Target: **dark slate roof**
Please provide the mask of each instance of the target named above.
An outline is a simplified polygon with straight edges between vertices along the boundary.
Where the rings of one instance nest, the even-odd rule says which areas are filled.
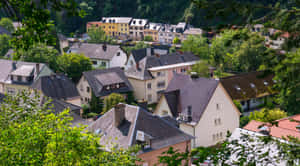
[[[1,26],[0,27],[0,35],[5,34],[6,34],[10,36],[11,34],[7,29]]]
[[[14,61],[10,60],[8,60],[0,59],[0,82],[5,82],[9,80],[10,79],[9,76],[14,70],[13,69],[13,65]],[[24,65],[34,66],[34,79],[36,80],[38,78],[38,74],[36,72],[36,63],[26,62],[19,61],[15,61],[15,66],[16,64],[17,69],[23,66]],[[46,64],[40,63],[39,67],[41,71],[45,65]]]
[[[83,54],[87,57],[94,59],[110,60],[114,57],[113,56],[117,54],[121,49],[119,45],[113,45],[105,44],[106,46],[106,50],[102,47],[104,47],[104,44],[100,44],[82,43],[76,43],[70,48],[70,52],[82,53]]]
[[[43,76],[38,79],[32,86],[32,88],[36,89],[41,90],[43,94],[54,99],[63,99],[63,100],[75,98],[80,96],[77,90],[76,86],[68,77],[63,74],[54,74],[50,76]]]
[[[123,70],[119,67],[113,67],[115,68],[103,69],[93,70],[85,72],[83,72],[83,76],[85,77],[89,84],[92,89],[92,90],[96,97],[102,96],[106,96],[112,93],[124,93],[129,92],[133,90],[132,86],[125,75]],[[125,86],[121,86],[120,88],[111,89],[111,87],[108,91],[107,89],[103,87],[106,85],[116,84],[119,83],[125,83]]]
[[[227,77],[221,78],[220,80],[222,84],[230,96],[231,96],[232,100],[240,100],[240,101],[252,99],[253,98],[257,98],[274,94],[274,91],[272,91],[272,88],[275,82],[273,80],[274,75],[270,74],[266,74],[263,72],[248,72],[250,73],[245,73]]]
[[[159,149],[182,142],[187,141],[192,139],[193,137],[184,133],[179,129],[165,120],[157,116],[155,116],[138,106],[126,105],[125,110],[125,119],[119,127],[115,127],[113,123],[114,108],[105,114],[93,123],[89,125],[88,129],[93,132],[95,132],[102,135],[100,143],[107,146],[112,143],[117,143],[120,147],[127,148],[137,144],[136,135],[137,131],[141,131],[150,136],[151,138],[151,148],[146,151],[149,151]]]
[[[161,55],[169,53],[169,47],[167,46],[151,46],[151,48],[143,48],[135,50],[132,50],[131,53],[136,63],[137,63],[143,59],[147,56],[151,56],[157,54]],[[147,50],[148,50],[150,49],[149,53],[148,54],[150,55],[147,55]],[[163,54],[161,53],[164,52]]]
[[[147,56],[139,62],[139,69],[136,68],[136,66],[133,66],[126,71],[127,76],[132,77],[133,77],[144,80],[151,79],[152,79],[152,75],[151,74],[148,70],[149,68],[163,66],[172,65],[182,63],[191,62],[200,60],[197,56],[191,53],[187,53],[187,52],[182,54],[175,52],[177,53],[165,54],[167,55],[153,56]]]
[[[177,118],[179,109],[182,114],[187,115],[187,110],[188,106],[192,106],[192,121],[197,123],[200,119],[216,89],[220,81],[214,79],[202,78],[198,78],[192,79],[189,75],[175,74],[173,78],[170,82],[164,94],[166,98],[166,100],[173,115]]]

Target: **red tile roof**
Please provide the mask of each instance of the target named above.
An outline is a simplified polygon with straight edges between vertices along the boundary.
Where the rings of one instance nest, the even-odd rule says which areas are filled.
[[[253,120],[247,124],[244,128],[244,129],[252,131],[259,132],[259,127],[263,126],[261,125],[267,126],[269,127],[270,135],[274,137],[280,138],[290,136],[296,137],[300,139],[300,130],[295,127],[300,125],[300,114],[297,115],[285,118],[278,120],[278,126],[272,126],[268,123],[260,122]],[[294,120],[298,122],[295,122],[291,121],[292,118]]]

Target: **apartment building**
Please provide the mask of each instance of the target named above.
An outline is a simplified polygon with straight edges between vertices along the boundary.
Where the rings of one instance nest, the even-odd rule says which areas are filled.
[[[144,31],[146,28],[147,23],[148,25],[148,20],[146,19],[135,19],[134,17],[130,23],[130,31],[129,29],[130,37],[134,40],[143,40],[145,35],[144,36]]]
[[[146,29],[144,29],[144,36],[150,36],[152,39],[152,41],[157,42],[159,41],[159,34],[158,36],[159,31],[162,26],[163,25],[159,23],[155,23],[149,22],[151,23],[147,24]]]

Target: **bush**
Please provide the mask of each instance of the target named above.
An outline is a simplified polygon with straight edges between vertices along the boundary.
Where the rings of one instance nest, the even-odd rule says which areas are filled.
[[[144,39],[144,41],[149,41],[149,42],[153,41],[153,40],[152,36],[145,36]]]
[[[250,121],[253,120],[264,122],[272,122],[279,119],[286,117],[287,117],[287,113],[284,111],[277,108],[273,109],[270,109],[265,108],[261,109],[261,111],[255,111],[250,113],[249,119]]]
[[[176,36],[173,40],[173,44],[180,44],[181,42],[179,38],[177,37]]]
[[[248,124],[250,120],[249,117],[250,116],[244,116],[240,118],[240,128],[241,128]]]
[[[91,112],[87,114],[87,118],[90,118],[98,116],[98,114],[93,112]]]

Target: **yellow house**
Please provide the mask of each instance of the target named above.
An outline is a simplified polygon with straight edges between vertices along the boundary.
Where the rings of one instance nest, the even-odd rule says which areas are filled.
[[[148,23],[150,24],[146,25],[146,29],[144,29],[144,33],[145,37],[148,36],[150,36],[154,42],[158,42],[159,41],[158,36],[159,38],[158,33],[159,31],[162,26],[160,23]]]
[[[100,27],[104,30],[107,35],[118,38],[127,38],[125,37],[129,35],[129,25],[132,19],[131,17],[103,17],[101,21],[95,22],[88,22],[87,25],[87,31],[91,26]]]

